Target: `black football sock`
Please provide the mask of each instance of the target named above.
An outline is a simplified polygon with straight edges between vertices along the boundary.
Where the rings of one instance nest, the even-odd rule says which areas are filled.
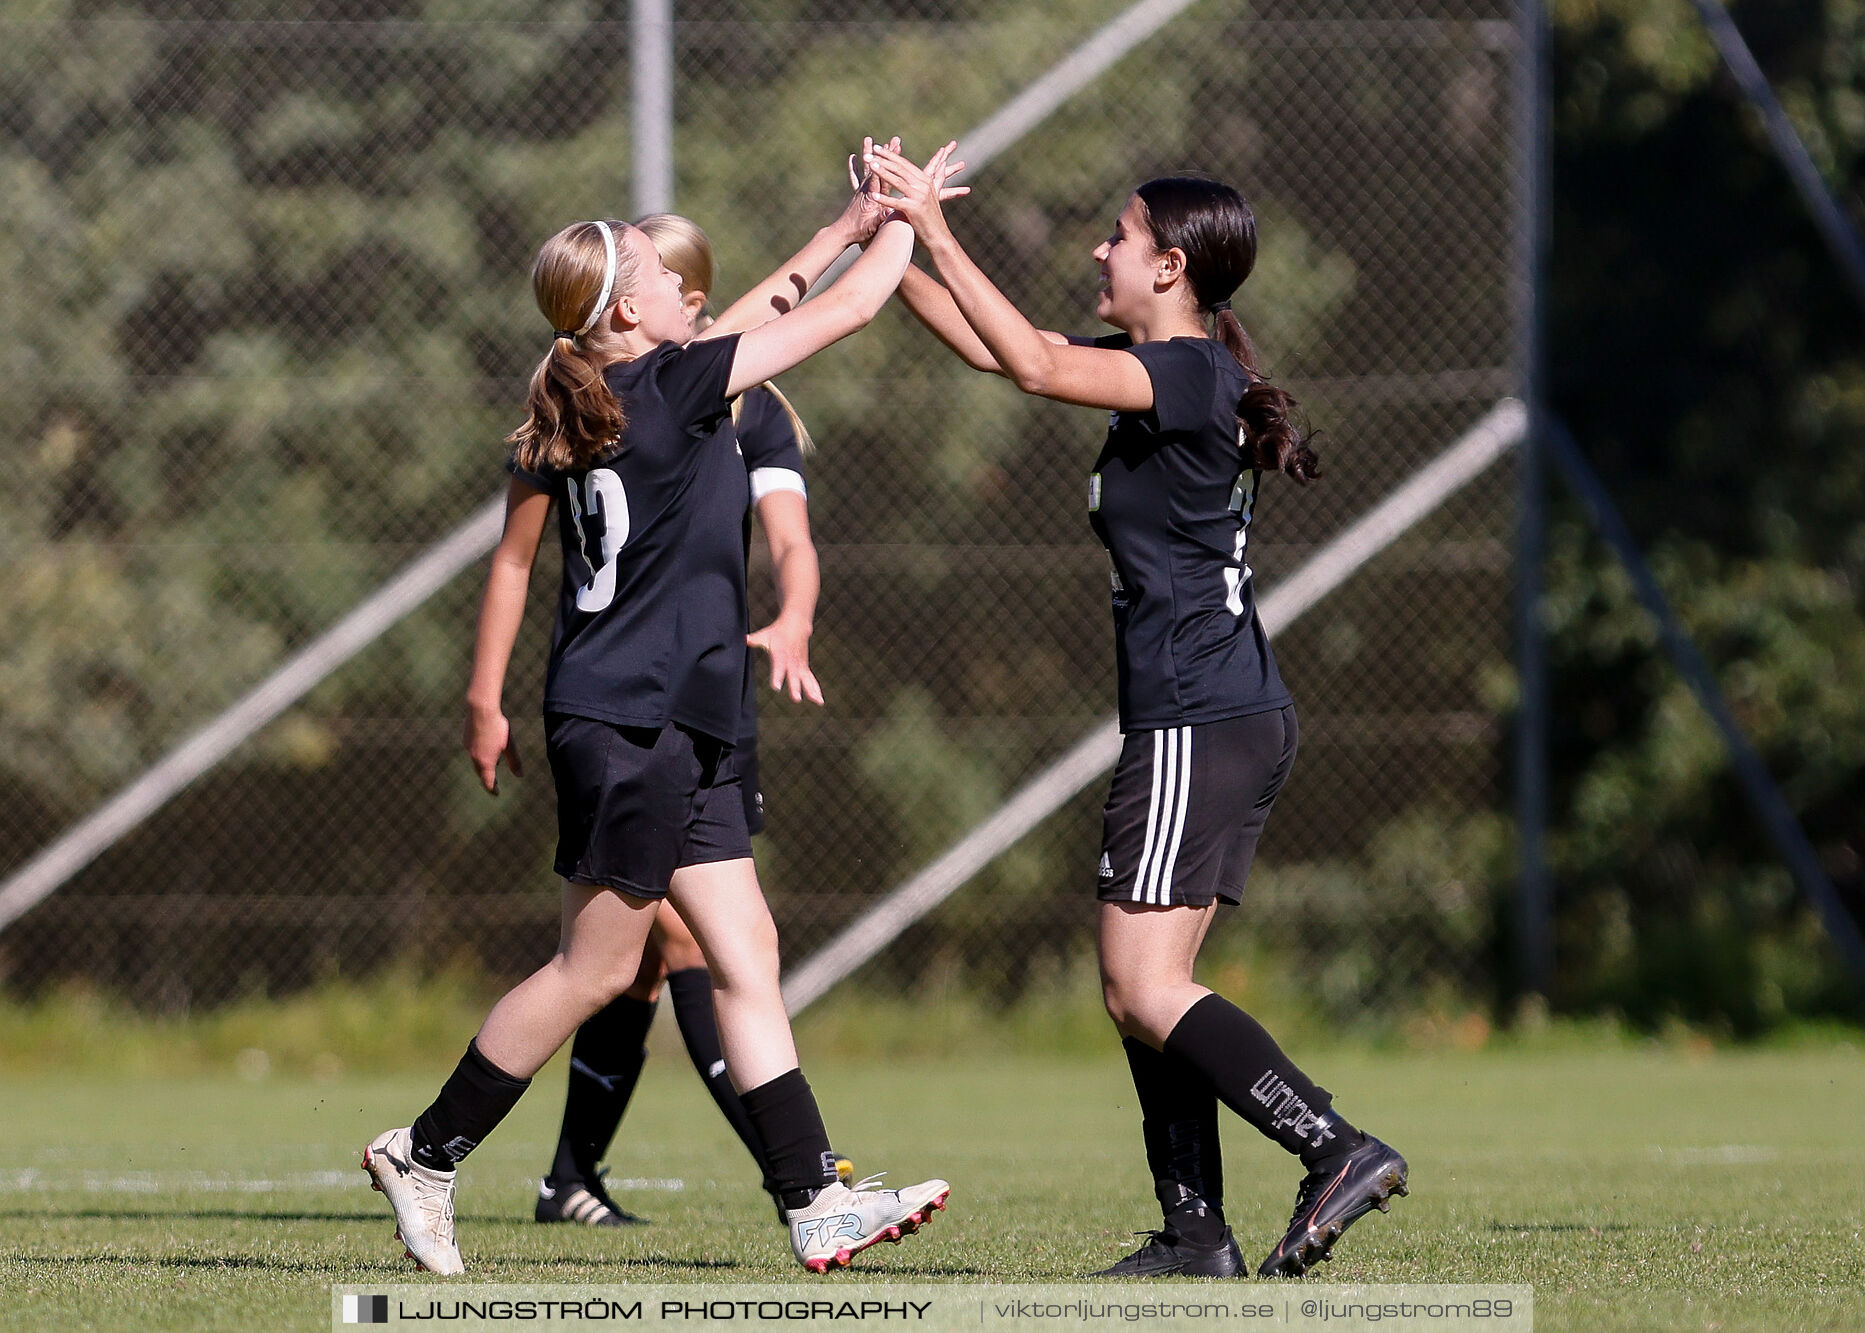
[[[1303,1074],[1255,1019],[1216,994],[1208,994],[1185,1012],[1166,1040],[1165,1051],[1185,1061],[1204,1076],[1227,1107],[1291,1153],[1298,1155],[1311,1169],[1361,1145],[1362,1137],[1351,1125],[1332,1114],[1330,1094]]]
[[[412,1125],[412,1157],[422,1165],[434,1170],[451,1171],[506,1117],[531,1083],[531,1079],[519,1079],[499,1069],[481,1054],[475,1040],[470,1045],[434,1101]]]
[[[647,1054],[645,1042],[657,1008],[656,1002],[620,996],[584,1023],[574,1037],[562,1127],[550,1176],[554,1184],[595,1181],[596,1167],[606,1153],[636,1087]]]
[[[729,1080],[715,1019],[710,973],[704,966],[669,972],[667,980],[677,1022],[690,1059],[718,1107],[766,1177],[766,1189],[771,1188],[770,1175],[763,1160],[757,1136],[741,1100]]]
[[[806,1208],[816,1193],[836,1180],[835,1160],[816,1100],[800,1069],[793,1069],[741,1094],[741,1101],[761,1145],[769,1177],[783,1209]]]
[[[1217,1100],[1209,1082],[1182,1061],[1130,1037],[1122,1040],[1142,1112],[1144,1145],[1167,1230],[1197,1244],[1209,1246],[1220,1242],[1225,1224],[1222,1210],[1223,1172],[1217,1117]]]

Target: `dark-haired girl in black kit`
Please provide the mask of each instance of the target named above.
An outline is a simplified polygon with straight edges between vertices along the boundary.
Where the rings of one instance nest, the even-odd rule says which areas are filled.
[[[1303,1275],[1357,1218],[1406,1190],[1407,1165],[1398,1152],[1340,1118],[1328,1093],[1303,1074],[1251,1016],[1193,980],[1193,964],[1217,902],[1239,903],[1266,816],[1291,770],[1297,746],[1296,715],[1255,610],[1245,544],[1260,475],[1273,470],[1305,482],[1319,474],[1315,456],[1290,420],[1291,398],[1258,375],[1255,351],[1229,303],[1256,260],[1255,218],[1237,190],[1203,178],[1161,178],[1139,186],[1094,256],[1102,271],[1096,316],[1123,332],[1091,342],[1036,330],[986,278],[947,230],[939,203],[950,146],[921,169],[884,146],[868,154],[877,177],[903,197],[890,201],[914,226],[946,285],[910,268],[900,290],[914,314],[973,367],[1005,375],[1027,393],[1112,411],[1111,429],[1088,484],[1089,520],[1111,555],[1123,747],[1106,805],[1099,875],[1099,948],[1105,1004],[1122,1036],[1143,1115],[1143,1136],[1165,1222],[1142,1247],[1105,1271],[1110,1276],[1237,1275],[1243,1260],[1224,1218],[1216,1102],[1220,1100],[1307,1167],[1288,1230],[1259,1267],[1261,1275]]]

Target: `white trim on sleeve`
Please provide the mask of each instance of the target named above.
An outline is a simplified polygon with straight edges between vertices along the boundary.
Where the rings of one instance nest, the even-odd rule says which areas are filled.
[[[803,476],[794,469],[775,467],[759,467],[749,473],[751,500],[753,506],[770,494],[781,491],[793,492],[807,499],[807,490]]]

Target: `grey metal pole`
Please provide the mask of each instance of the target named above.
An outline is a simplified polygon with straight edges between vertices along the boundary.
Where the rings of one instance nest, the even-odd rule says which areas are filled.
[[[633,181],[633,207],[635,217],[673,209],[673,23],[672,0],[633,0],[631,38]]]
[[[1518,994],[1548,997],[1554,974],[1552,883],[1545,856],[1549,792],[1547,647],[1540,611],[1546,523],[1544,443],[1546,415],[1543,382],[1545,335],[1542,293],[1547,239],[1547,213],[1551,198],[1548,33],[1543,0],[1520,0],[1515,108],[1518,164],[1515,234],[1518,395],[1528,408],[1528,426],[1520,449],[1516,549],[1516,628],[1519,699],[1516,728],[1515,785],[1519,854],[1514,950]]]
[[[1810,154],[1721,0],[1693,0],[1707,31],[1742,94],[1758,110],[1777,157],[1801,197],[1855,298],[1865,306],[1865,242],[1821,175]]]
[[[1605,486],[1563,424],[1550,415],[1544,418],[1543,446],[1584,505],[1598,533],[1617,553],[1640,599],[1658,626],[1661,644],[1720,733],[1740,785],[1806,899],[1819,914],[1855,985],[1855,998],[1865,1005],[1865,937],[1837,892],[1792,808],[1737,720],[1710,667],[1674,611]]]

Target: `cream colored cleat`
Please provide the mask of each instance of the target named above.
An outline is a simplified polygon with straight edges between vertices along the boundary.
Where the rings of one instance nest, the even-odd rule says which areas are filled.
[[[388,1196],[397,1224],[396,1237],[404,1243],[406,1255],[423,1268],[442,1275],[461,1274],[464,1268],[455,1237],[454,1198],[456,1172],[441,1172],[420,1165],[412,1159],[411,1133],[407,1127],[386,1131],[363,1150],[362,1166],[372,1179],[372,1187]]]
[[[897,1191],[878,1187],[879,1175],[850,1186],[839,1180],[821,1189],[808,1207],[784,1213],[794,1253],[804,1268],[817,1273],[848,1265],[854,1255],[881,1241],[896,1242],[929,1222],[936,1211],[944,1210],[950,1189],[946,1181],[933,1179]]]

